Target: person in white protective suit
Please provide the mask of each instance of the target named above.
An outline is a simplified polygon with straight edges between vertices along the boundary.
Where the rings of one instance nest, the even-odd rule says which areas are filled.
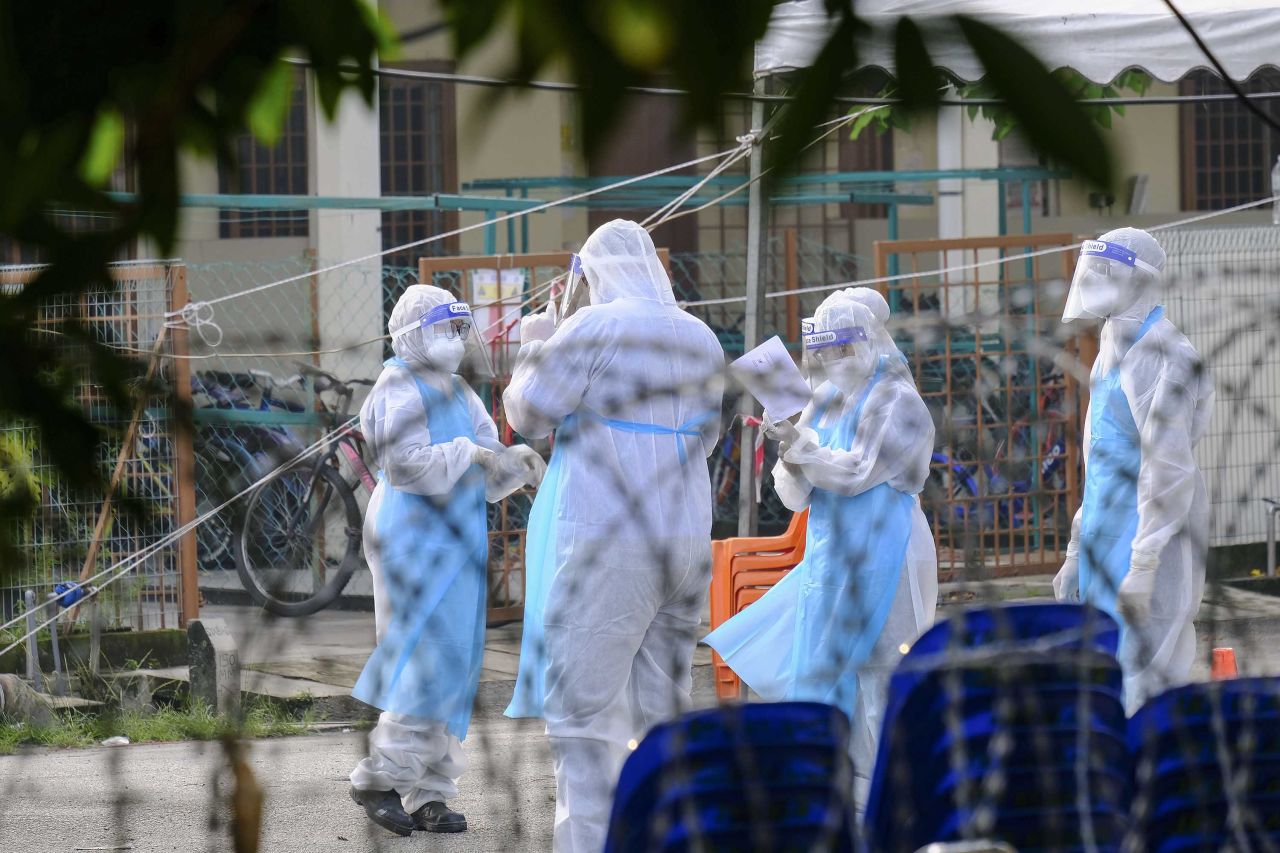
[[[480,673],[486,616],[487,528],[485,501],[497,501],[522,485],[539,483],[545,465],[539,454],[525,446],[503,447],[492,419],[474,391],[456,374],[472,332],[469,306],[435,286],[413,285],[399,298],[388,323],[394,353],[361,408],[361,425],[379,474],[366,516],[363,548],[373,579],[377,643],[351,695],[383,711],[369,738],[369,753],[351,773],[352,795],[375,823],[403,836],[413,831],[456,832],[466,830],[466,818],[444,805],[458,793],[456,783],[466,766],[462,749]]]
[[[536,439],[556,432],[551,464],[531,514],[527,560],[526,613],[519,682],[509,715],[545,717],[557,779],[554,850],[599,853],[605,842],[613,789],[626,755],[652,726],[685,710],[689,706],[692,658],[709,588],[712,497],[707,461],[720,434],[724,357],[716,336],[706,325],[677,306],[667,274],[645,229],[633,222],[614,219],[591,234],[578,256],[591,303],[555,325],[554,309],[524,319],[516,368],[503,400],[509,422],[521,434]]]
[[[1187,679],[1196,649],[1194,618],[1203,596],[1209,508],[1205,483],[1192,452],[1209,427],[1214,395],[1211,377],[1193,346],[1167,318],[1158,302],[1165,252],[1148,232],[1122,227],[1083,244],[1063,314],[1063,322],[1086,318],[1104,321],[1090,380],[1090,400],[1083,435],[1085,478],[1083,503],[1075,516],[1066,559],[1053,584],[1058,600],[1086,600],[1120,619],[1120,661],[1124,677],[1126,706],[1131,713],[1155,693]]]
[[[820,305],[805,344],[824,377],[796,425],[765,416],[767,434],[780,441],[779,460],[773,471],[775,487],[785,507],[797,512],[809,508],[804,560],[760,600],[721,625],[705,639],[752,689],[767,700],[812,700],[835,704],[849,715],[852,725],[850,746],[855,772],[854,800],[859,811],[865,807],[890,674],[903,649],[932,623],[937,600],[937,562],[933,539],[918,498],[927,478],[934,440],[934,425],[903,358],[884,325],[890,310],[880,294],[860,287],[831,295]]]

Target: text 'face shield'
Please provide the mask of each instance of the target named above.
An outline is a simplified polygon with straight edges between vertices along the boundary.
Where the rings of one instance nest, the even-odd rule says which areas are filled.
[[[805,353],[819,364],[827,364],[843,358],[863,354],[870,346],[867,330],[860,326],[856,326],[830,330],[810,332],[804,335]]]

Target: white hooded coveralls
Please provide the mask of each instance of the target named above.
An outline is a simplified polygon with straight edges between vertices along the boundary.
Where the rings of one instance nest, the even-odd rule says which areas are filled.
[[[494,422],[478,396],[454,373],[462,356],[462,341],[443,342],[433,339],[430,327],[411,330],[392,339],[393,351],[408,367],[386,366],[361,408],[361,427],[380,478],[365,515],[363,550],[372,575],[377,640],[383,642],[397,602],[390,599],[382,567],[381,546],[383,537],[376,526],[388,487],[425,496],[447,496],[472,468],[477,445],[498,452],[504,451]],[[446,722],[383,711],[369,737],[369,753],[350,774],[351,783],[358,790],[393,790],[399,793],[405,810],[411,813],[426,803],[451,799],[458,794],[457,781],[467,766],[460,740],[447,730]],[[476,441],[460,437],[444,443],[432,443],[430,412],[426,411],[416,379],[447,395],[461,382]],[[392,332],[411,325],[433,308],[455,300],[447,291],[429,285],[413,285],[401,296],[387,324]],[[496,502],[521,484],[518,479],[488,475],[485,479],[485,498]]]
[[[707,462],[719,436],[724,360],[717,338],[705,324],[676,306],[669,280],[646,231],[635,223],[615,219],[593,232],[580,253],[592,303],[561,322],[549,340],[523,344],[504,403],[510,424],[522,435],[539,439],[556,430],[557,453],[565,453],[555,515],[556,567],[547,598],[544,622],[547,664],[544,714],[555,764],[557,799],[554,849],[597,853],[603,848],[616,778],[629,749],[651,727],[688,707],[692,657],[709,586],[712,498]]]

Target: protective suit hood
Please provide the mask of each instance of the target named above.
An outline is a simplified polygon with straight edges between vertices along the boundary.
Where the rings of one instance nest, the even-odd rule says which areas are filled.
[[[590,293],[591,305],[598,305],[625,298],[640,299],[674,305],[675,300],[670,280],[648,232],[640,225],[629,220],[615,219],[597,228],[586,240],[579,255]]]
[[[433,373],[447,375],[457,373],[465,358],[470,369],[482,376],[493,376],[480,335],[472,327],[471,308],[444,289],[430,285],[415,284],[408,287],[397,302],[387,323],[394,354],[409,365]],[[458,327],[455,331],[448,331],[451,325]]]
[[[814,361],[821,364],[825,377],[845,393],[851,393],[872,376],[882,356],[886,356],[890,370],[906,369],[900,353],[877,313],[887,318],[888,306],[879,294],[866,288],[851,288],[831,294],[819,307],[814,318],[814,333],[806,339],[806,349]],[[836,347],[827,340],[833,335],[843,342]]]
[[[1166,261],[1165,252],[1155,238],[1143,230],[1127,227],[1113,230],[1083,244],[1063,314],[1063,322],[1084,318],[1103,319],[1135,319],[1140,324],[1158,302],[1160,277]]]

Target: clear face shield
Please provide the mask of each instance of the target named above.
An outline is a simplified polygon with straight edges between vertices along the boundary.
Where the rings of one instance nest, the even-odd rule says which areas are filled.
[[[847,358],[855,358],[863,362],[870,356],[871,348],[867,330],[860,326],[855,326],[805,334],[804,339],[806,353],[819,367],[828,368],[834,363]]]
[[[570,316],[580,307],[589,303],[589,289],[583,268],[581,256],[573,252],[566,274],[565,286],[561,294],[561,299],[559,309],[559,317],[561,321]]]
[[[492,378],[494,374],[488,352],[481,335],[475,329],[472,314],[468,303],[458,301],[435,306],[417,321],[392,333],[393,340],[416,331],[423,335],[429,351],[440,356],[442,363],[436,366],[453,373],[459,366],[464,365],[471,371],[485,378]]]
[[[1136,279],[1144,275],[1158,276],[1160,271],[1137,257],[1132,250],[1114,243],[1092,240],[1083,242],[1062,316],[1063,323],[1083,318],[1106,319],[1121,306],[1121,301],[1133,294],[1138,284]]]
[[[800,323],[801,339],[802,343],[800,367],[803,374],[809,381],[813,388],[822,383],[822,371],[811,354],[809,348],[803,345],[804,340],[816,331],[816,321],[814,317],[802,318]]]

